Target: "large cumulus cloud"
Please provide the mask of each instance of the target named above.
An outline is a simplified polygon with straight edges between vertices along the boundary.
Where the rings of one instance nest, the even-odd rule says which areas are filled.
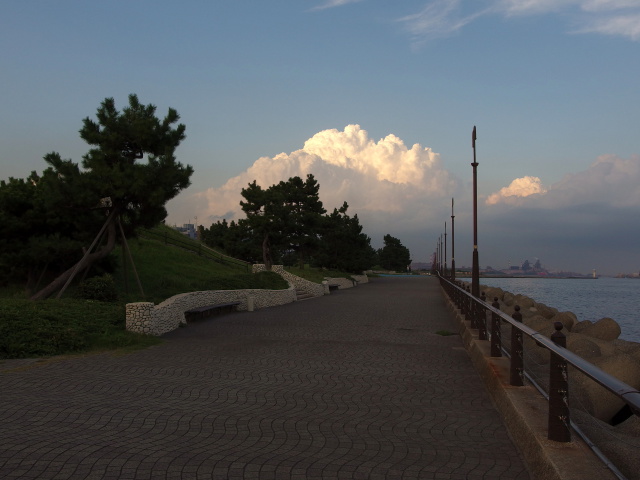
[[[458,184],[457,180],[442,166],[439,155],[430,149],[416,144],[409,149],[398,136],[390,134],[376,142],[358,125],[348,125],[344,130],[330,129],[319,132],[305,142],[302,148],[290,153],[282,153],[273,157],[261,157],[250,167],[218,188],[211,188],[195,196],[205,209],[199,218],[207,218],[212,221],[222,218],[237,219],[243,216],[239,203],[241,199],[241,190],[254,180],[264,188],[294,176],[304,177],[308,174],[313,174],[320,184],[320,197],[328,211],[338,207],[345,201],[349,202],[351,214],[357,213],[363,222],[375,230],[377,225],[394,226],[406,228],[428,220],[436,214],[430,204],[436,199],[451,197]]]

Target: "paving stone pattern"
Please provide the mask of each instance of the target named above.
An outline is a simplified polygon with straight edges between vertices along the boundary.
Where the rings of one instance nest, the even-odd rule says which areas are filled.
[[[230,313],[192,324],[166,335],[165,344],[126,355],[105,354],[58,358],[42,362],[6,361],[0,365],[0,479],[477,479],[530,479],[529,474],[494,408],[457,335],[443,337],[434,332],[455,329],[434,278],[375,278],[371,283],[320,298],[253,312]]]

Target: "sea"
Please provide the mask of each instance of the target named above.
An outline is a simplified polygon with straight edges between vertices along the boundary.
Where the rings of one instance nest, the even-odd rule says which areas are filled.
[[[640,279],[601,277],[596,279],[572,279],[528,278],[480,278],[480,284],[497,287],[514,294],[522,294],[536,301],[559,310],[572,312],[577,316],[579,321],[587,320],[596,321],[605,317],[613,318],[621,326],[621,334],[619,338],[640,343]]]

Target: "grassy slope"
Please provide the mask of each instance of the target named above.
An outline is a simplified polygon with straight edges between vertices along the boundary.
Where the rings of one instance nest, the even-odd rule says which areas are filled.
[[[227,265],[203,258],[192,252],[168,245],[164,245],[163,241],[141,238],[129,242],[129,246],[147,299],[156,303],[179,293],[204,290],[220,290],[253,288],[282,289],[288,286],[282,278],[275,274],[268,273],[256,275],[247,272],[246,267]],[[129,295],[125,295],[125,288],[122,252],[120,248],[116,250],[119,266],[118,271],[113,275],[122,297],[131,301],[141,301],[141,297],[131,266],[127,266]],[[198,242],[191,241],[195,247]],[[189,241],[183,237],[181,241]]]

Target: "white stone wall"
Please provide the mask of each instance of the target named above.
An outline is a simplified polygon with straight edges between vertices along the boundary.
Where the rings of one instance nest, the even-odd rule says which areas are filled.
[[[257,309],[286,304],[294,302],[296,298],[295,288],[291,288],[284,290],[272,290],[256,289],[234,290],[204,291],[184,293],[172,297],[157,305],[147,302],[132,303],[126,305],[126,328],[130,331],[158,336],[178,328],[180,324],[186,323],[184,312],[193,308],[224,303],[240,301],[237,310],[247,310],[249,296],[253,299],[253,307]]]
[[[328,294],[328,287],[325,293],[325,288],[323,285],[312,282],[287,272],[282,265],[272,265],[272,271],[280,275],[288,282],[296,288],[317,297]],[[266,270],[264,264],[255,264],[253,267],[253,273],[261,272]]]
[[[353,280],[342,277],[326,277],[325,279],[329,285],[338,285],[339,287],[337,288],[342,289],[351,288],[355,286]]]
[[[287,272],[282,265],[273,265],[273,271],[283,277],[291,286],[285,290],[272,290],[256,289],[234,290],[203,291],[180,294],[170,298],[157,305],[149,302],[141,302],[126,304],[126,329],[130,331],[158,336],[171,331],[186,323],[184,312],[191,309],[204,306],[240,301],[237,310],[248,310],[248,297],[253,299],[253,308],[257,309],[286,304],[296,301],[296,288],[317,297],[329,294],[328,284],[339,284],[341,288],[350,288],[354,286],[354,281],[344,278],[327,278],[323,284],[317,284]],[[355,275],[351,277],[358,283],[367,283],[369,278],[365,275]],[[253,265],[253,273],[266,270],[264,265]]]
[[[368,283],[368,277],[365,275],[352,275],[351,278],[337,277],[326,277],[325,279],[329,285],[339,285],[339,289],[351,288],[361,283]]]
[[[150,302],[137,302],[135,303],[130,303],[126,305],[126,330],[146,334],[152,334],[153,324],[152,312],[153,310],[154,304]]]

